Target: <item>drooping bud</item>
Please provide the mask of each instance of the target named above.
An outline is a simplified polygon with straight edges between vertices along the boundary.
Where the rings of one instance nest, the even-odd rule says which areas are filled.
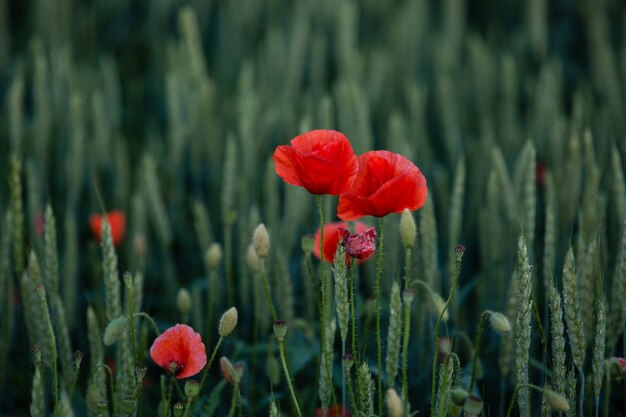
[[[395,389],[390,387],[386,392],[385,397],[390,417],[401,417],[403,414],[403,407],[402,402]]]
[[[253,274],[257,273],[259,269],[259,258],[252,244],[248,246],[248,247],[246,255],[246,262],[248,267]]]
[[[491,312],[489,317],[489,321],[492,328],[498,333],[503,334],[507,333],[511,331],[511,326],[510,322],[506,316],[501,313],[497,312]]]
[[[306,235],[301,238],[301,245],[302,249],[305,254],[305,255],[310,256],[313,250],[314,246],[315,238],[311,235]]]
[[[187,317],[191,309],[191,305],[192,301],[191,295],[186,288],[180,288],[177,294],[176,300],[176,304],[179,311],[183,317]]]
[[[566,397],[561,394],[549,389],[546,389],[542,392],[544,393],[544,397],[548,403],[555,411],[560,412],[566,412],[570,410],[569,402]]]
[[[225,357],[220,358],[220,368],[225,380],[232,385],[239,385],[243,375],[244,369],[243,364],[239,363],[234,365]]]
[[[284,320],[278,320],[273,322],[273,328],[274,334],[278,341],[280,342],[284,341],[284,339],[287,333],[287,322]]]
[[[265,226],[262,222],[257,227],[254,232],[253,239],[253,246],[257,254],[261,258],[265,258],[269,254],[270,244],[270,238]]]
[[[478,416],[482,412],[484,403],[481,399],[475,396],[469,396],[465,401],[463,406],[463,410],[467,416]]]
[[[430,302],[431,308],[434,314],[438,317],[443,313],[442,319],[445,323],[448,320],[449,316],[448,310],[444,308],[446,308],[446,301],[437,293],[431,290],[430,295]]]
[[[416,228],[414,219],[409,210],[405,208],[402,213],[400,221],[400,228],[401,238],[405,248],[413,248],[415,242],[416,234]]]
[[[225,337],[229,335],[237,325],[238,317],[238,313],[236,307],[232,307],[224,313],[221,318],[219,324],[218,332],[221,337]]]
[[[199,393],[200,389],[200,385],[198,381],[191,379],[186,381],[184,388],[185,395],[189,398],[195,398]]]
[[[223,255],[222,246],[218,243],[212,243],[207,250],[206,257],[207,255],[207,262],[210,269],[217,269],[222,261]]]
[[[451,390],[450,391],[450,398],[453,404],[457,406],[461,407],[464,405],[465,401],[469,396],[469,392],[462,388],[458,387]]]
[[[128,318],[125,316],[120,316],[109,323],[106,328],[103,337],[103,341],[105,345],[110,346],[114,344],[119,338],[128,328]]]

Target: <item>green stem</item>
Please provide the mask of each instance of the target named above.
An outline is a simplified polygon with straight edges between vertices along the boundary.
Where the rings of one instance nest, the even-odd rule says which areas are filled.
[[[489,311],[486,311],[481,314],[477,331],[476,338],[474,344],[472,359],[472,367],[471,378],[469,387],[468,391],[471,393],[476,379],[477,365],[479,352],[481,347],[482,337],[484,330],[486,319],[490,313]]]
[[[239,388],[238,384],[235,384],[233,389],[233,393],[231,401],[231,404],[228,417],[234,417],[236,412],[236,408]]]
[[[194,400],[191,410],[191,414],[193,417],[193,413],[197,404],[197,401],[201,394],[208,375],[209,370],[223,341],[224,337],[220,336],[216,345],[215,346],[211,356],[207,364],[204,369],[201,380],[199,389],[198,394]]]
[[[152,318],[147,314],[143,312],[139,312],[135,314],[135,317],[140,317],[140,316],[145,318],[148,319],[152,326],[154,331],[157,336],[160,336],[160,332],[157,325],[156,324]]]
[[[508,408],[507,411],[506,417],[510,417],[513,409],[514,404],[520,388],[522,388],[526,387],[534,389],[542,393],[546,391],[540,387],[537,386],[532,384],[528,384],[524,383],[525,384],[520,384],[516,386],[511,400]]]
[[[325,364],[327,372],[327,382],[332,394],[333,402],[335,409],[337,406],[337,401],[334,388],[332,381],[332,369],[330,355],[326,348],[326,293],[325,289],[326,285],[325,278],[324,242],[324,215],[322,199],[322,195],[317,195],[317,202],[320,225],[320,282],[321,304],[320,312],[321,336],[322,354],[325,358]]]
[[[384,237],[384,217],[380,217],[380,233],[378,249],[376,279],[375,283],[376,303],[376,330],[377,352],[377,370],[378,406],[378,415],[382,416],[383,405],[382,404],[382,350],[380,322],[381,317],[380,306],[380,283],[382,268]]]
[[[186,405],[185,410],[182,417],[186,417],[189,415],[190,407],[191,409],[193,399],[189,397],[187,400],[187,404]]]
[[[402,390],[403,412],[404,417],[408,417],[409,413],[408,390],[408,354],[410,331],[410,324],[411,316],[410,312],[411,304],[404,301],[403,310],[404,308],[404,324],[402,356]],[[407,247],[405,253],[405,290],[409,290],[409,279],[411,260],[411,248]]]
[[[604,417],[609,417],[610,395],[611,391],[610,374],[610,368],[607,364],[605,372],[606,375],[605,380],[605,388],[604,409]]]
[[[355,310],[354,287],[356,260],[353,258],[351,258],[350,267],[349,287],[350,295],[350,305],[351,323],[352,327],[351,332],[351,353],[356,362],[358,361],[357,357],[356,342],[356,319]]]
[[[287,380],[288,386],[292,400],[298,416],[302,417],[302,415],[295,393],[289,373],[286,361],[285,356],[284,340],[278,340],[281,361],[286,380]]]
[[[131,347],[133,359],[136,365],[137,361],[137,358],[135,340],[135,332],[134,311],[134,307],[132,285],[127,286],[127,297],[129,308],[130,316],[131,338]]]
[[[346,405],[346,377],[345,372],[342,372],[342,417],[345,417]],[[345,355],[345,350],[346,340],[342,338],[342,362]]]
[[[108,372],[109,376],[110,389],[111,393],[112,404],[112,408],[115,412],[116,408],[114,380],[113,374],[111,368],[105,364],[98,364],[92,371],[90,378],[93,378],[95,373],[98,369],[103,368]]]
[[[168,388],[167,401],[167,408],[169,411],[171,406],[172,400],[171,402],[173,387],[174,378],[171,374]]]
[[[226,275],[227,289],[227,295],[228,305],[234,305],[234,289],[232,261],[232,223],[229,218],[225,226],[224,245],[224,258]]]
[[[581,382],[580,386],[579,403],[579,416],[583,416],[583,406],[585,391],[585,377],[582,368],[578,368],[580,378]]]
[[[261,272],[266,302],[271,311],[273,322],[278,320],[277,314],[272,301],[271,296],[270,290],[266,275],[265,266],[265,258],[259,258],[259,265]]]
[[[346,373],[346,381],[348,389],[349,397],[352,405],[352,409],[355,410],[357,409],[357,406],[354,392],[350,373]]]
[[[184,401],[185,397],[182,392],[179,384],[178,381],[174,375],[170,375],[170,378],[172,378],[178,394],[182,401],[183,399]]]
[[[433,358],[431,388],[432,386],[431,399],[431,417],[434,416],[436,392],[436,369],[439,345],[438,347],[439,339],[438,341],[439,328],[441,321],[455,293],[459,278],[462,254],[457,254],[456,263],[457,268],[453,284],[449,295],[445,305],[438,317],[434,332],[435,346]]]
[[[75,367],[73,376],[72,383],[70,388],[70,392],[69,396],[71,400],[72,398],[74,393],[80,369],[79,367]]]

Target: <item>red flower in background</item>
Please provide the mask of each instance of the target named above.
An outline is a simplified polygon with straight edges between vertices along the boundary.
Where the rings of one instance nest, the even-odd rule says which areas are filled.
[[[420,171],[412,162],[401,155],[388,151],[369,151],[359,157],[359,170],[356,178],[351,188],[345,193],[340,196],[337,212],[338,217],[344,220],[354,220],[367,215],[378,217],[383,217],[391,213],[401,212],[406,208],[413,210],[420,208],[425,203],[427,196],[426,180]]]
[[[108,220],[111,230],[112,239],[115,246],[118,246],[124,238],[126,226],[126,216],[121,210],[114,210],[106,213],[106,219]],[[99,241],[101,241],[102,222],[103,222],[104,216],[100,214],[92,214],[89,219],[89,223],[95,238]]]
[[[339,230],[342,236],[342,240],[340,244],[344,247],[346,254],[360,261],[363,261],[369,258],[375,250],[376,246],[375,244],[376,232],[374,227],[370,227],[363,231],[363,232],[352,235],[348,230],[341,228]]]
[[[334,222],[332,223],[328,223],[324,225],[324,246],[323,250],[324,254],[324,260],[333,265],[337,247],[343,237],[340,231],[342,229],[344,230],[348,228],[348,222]],[[315,233],[314,238],[313,254],[320,260],[320,242],[321,236],[319,228]],[[361,222],[355,222],[354,227],[357,234],[365,232],[367,230],[367,226]],[[349,258],[347,254],[347,260],[349,263]]]
[[[207,358],[204,344],[202,342],[200,334],[196,333],[191,327],[183,324],[178,324],[167,330],[155,339],[150,349],[150,353],[151,357],[155,363],[169,372],[173,363],[175,366],[175,374],[177,379],[190,377],[201,371],[207,363]]]
[[[329,407],[325,415],[324,414],[322,408],[318,407],[315,412],[315,417],[342,417],[343,415],[343,409],[341,405],[337,405],[336,407],[333,406]],[[345,412],[345,416],[347,417],[351,417],[351,415],[350,411],[346,408]]]
[[[296,137],[290,141],[291,146],[285,145],[277,147],[273,155],[276,173],[286,182],[292,185],[301,186],[313,194],[324,194],[339,195],[345,192],[351,185],[357,175],[358,161],[346,136],[339,132],[332,130],[312,130]]]

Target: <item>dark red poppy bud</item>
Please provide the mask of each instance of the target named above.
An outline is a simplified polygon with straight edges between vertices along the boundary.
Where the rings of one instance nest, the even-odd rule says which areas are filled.
[[[362,232],[354,235],[351,235],[349,231],[343,228],[338,229],[342,236],[342,240],[341,245],[344,247],[346,254],[358,260],[363,260],[368,258],[375,250],[375,243],[376,233],[375,228],[371,227]]]

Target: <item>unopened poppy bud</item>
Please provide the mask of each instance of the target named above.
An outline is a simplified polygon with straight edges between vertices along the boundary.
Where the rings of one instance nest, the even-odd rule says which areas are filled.
[[[400,228],[401,238],[405,248],[413,248],[415,242],[416,234],[416,229],[415,222],[411,213],[406,207],[401,214],[400,224]]]
[[[385,401],[386,401],[390,417],[401,417],[403,414],[403,407],[402,402],[394,388],[389,388],[386,392],[385,397]]]
[[[402,293],[402,298],[404,303],[410,305],[414,299],[415,294],[415,290],[412,288],[405,288]]]
[[[257,273],[259,269],[259,258],[253,246],[254,245],[249,245],[247,250],[246,257],[246,262],[248,267],[253,274]]]
[[[41,349],[39,345],[38,344],[34,344],[32,348],[32,353],[36,363],[40,363],[42,359]]]
[[[437,293],[432,290],[430,294],[431,302],[431,308],[434,314],[438,317],[443,314],[442,319],[444,322],[448,320],[449,316],[448,311],[446,308],[446,301]]]
[[[287,333],[287,322],[284,320],[278,320],[273,322],[273,328],[274,334],[279,342],[283,341]]]
[[[218,332],[221,337],[225,337],[229,335],[237,325],[238,317],[238,313],[236,307],[232,307],[223,314],[220,320]]]
[[[146,252],[146,246],[147,248],[146,240],[145,236],[143,234],[139,233],[140,234],[136,234],[133,238],[133,248],[135,253],[138,257],[142,258],[145,256]]]
[[[133,279],[132,274],[128,271],[126,271],[123,275],[123,280],[127,289],[132,289],[133,283]]]
[[[107,402],[103,400],[100,400],[96,402],[96,412],[98,416],[102,416],[106,413],[107,409]]]
[[[148,368],[146,364],[137,364],[139,365],[135,365],[134,370],[137,383],[141,384],[147,372]]]
[[[103,337],[103,341],[105,345],[109,346],[114,344],[119,338],[127,329],[128,325],[128,318],[125,316],[120,316],[109,323],[106,328]]]
[[[344,354],[342,358],[342,364],[344,368],[346,373],[349,373],[354,363],[354,359],[352,354]]]
[[[451,390],[450,391],[450,397],[453,404],[457,406],[461,407],[464,405],[465,401],[469,396],[469,392],[462,388],[457,387]]]
[[[565,396],[552,390],[546,389],[542,392],[544,393],[544,397],[548,403],[552,408],[554,410],[558,412],[566,412],[570,410],[569,403]]]
[[[189,313],[191,309],[191,301],[192,303],[191,295],[186,288],[180,288],[177,294],[176,300],[176,304],[178,309],[182,316],[186,317]]]
[[[309,235],[306,235],[302,237],[301,241],[301,245],[302,249],[305,254],[305,255],[310,256],[314,248],[314,244],[315,240],[313,236]]]
[[[183,403],[177,402],[173,407],[173,409],[174,417],[181,417],[184,409]]]
[[[207,255],[207,262],[210,269],[217,269],[220,265],[223,257],[222,246],[218,243],[212,243],[207,250],[206,257]]]
[[[262,222],[257,227],[254,232],[253,239],[253,246],[257,254],[260,258],[264,258],[268,255],[270,247],[270,238],[265,226]]]
[[[484,403],[481,399],[475,396],[469,396],[465,401],[463,406],[463,410],[467,416],[478,416],[482,412]]]
[[[344,228],[341,227],[338,229],[341,236],[340,245],[345,249],[345,253],[351,257],[360,260],[365,260],[369,258],[375,250],[376,244],[375,245],[376,233],[375,228],[371,227],[360,233],[354,235]]]
[[[266,361],[265,366],[265,370],[268,377],[272,385],[279,385],[281,378],[281,367],[279,362],[274,355],[268,355]]]
[[[73,363],[75,368],[78,369],[79,369],[84,355],[83,354],[80,350],[78,350],[74,352],[72,356],[73,358]]]
[[[235,368],[228,358],[222,357],[220,360],[220,368],[225,380],[232,385],[234,384],[238,384],[239,382]]]
[[[497,332],[501,334],[507,333],[511,331],[511,326],[510,322],[506,316],[501,313],[497,312],[491,312],[489,319],[491,327]]]
[[[136,399],[133,397],[127,397],[123,399],[122,404],[123,410],[125,414],[130,415],[135,412],[136,403]]]
[[[200,384],[195,380],[191,379],[186,381],[184,388],[185,395],[189,398],[194,398],[199,394],[200,388]]]

